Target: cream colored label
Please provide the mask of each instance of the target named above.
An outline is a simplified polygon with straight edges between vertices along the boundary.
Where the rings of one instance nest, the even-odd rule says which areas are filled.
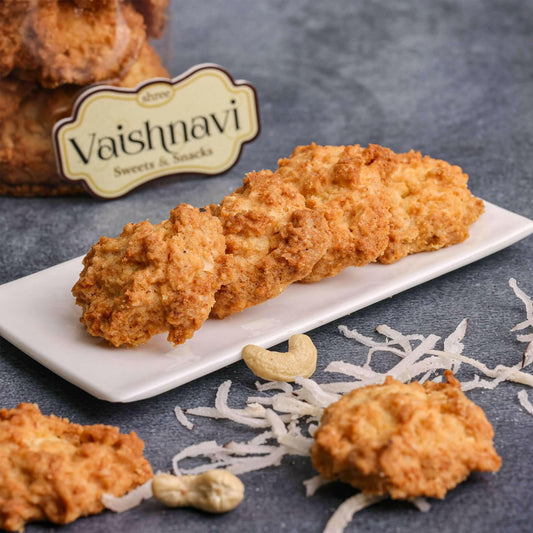
[[[255,90],[250,84],[234,80],[220,66],[202,65],[173,80],[153,80],[135,89],[125,89],[106,86],[97,87],[82,94],[74,107],[73,116],[56,123],[54,130],[54,141],[59,172],[69,180],[82,180],[93,193],[103,198],[115,198],[153,179],[172,174],[193,173],[212,175],[223,173],[235,164],[245,143],[255,138],[260,130]]]

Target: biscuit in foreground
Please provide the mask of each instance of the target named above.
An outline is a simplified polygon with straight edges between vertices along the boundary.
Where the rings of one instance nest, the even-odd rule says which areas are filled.
[[[225,263],[225,241],[220,222],[216,217],[186,204],[181,204],[170,212],[170,219],[154,225],[147,221],[136,224],[128,224],[118,238],[102,237],[84,258],[84,268],[72,291],[78,305],[84,308],[81,319],[90,334],[102,337],[115,346],[133,346],[143,344],[156,334],[168,331],[168,342],[179,344],[190,338],[208,317],[214,302],[214,296],[221,283],[221,270]]]
[[[226,251],[232,258],[232,263],[225,273],[225,280],[216,295],[216,301],[211,316],[222,318],[277,296],[289,285],[307,276],[326,251],[330,240],[330,234],[325,220],[322,214],[306,208],[304,198],[292,185],[283,182],[279,175],[264,170],[250,173],[245,177],[243,186],[224,198],[220,205],[208,206],[212,213],[220,218],[226,240]]]
[[[421,496],[443,498],[448,491],[467,478],[471,471],[498,471],[501,461],[493,446],[494,432],[483,411],[462,393],[459,383],[450,371],[446,371],[446,384],[433,382],[404,384],[388,377],[383,385],[373,385],[354,390],[326,409],[316,434],[311,453],[313,466],[326,478],[341,480],[369,494],[388,494],[394,499],[409,499]]]
[[[44,416],[35,404],[22,403],[16,409],[0,409],[0,514],[0,528],[10,531],[22,531],[26,523],[45,520],[58,524],[66,524],[80,517],[101,512],[104,508],[101,500],[104,493],[121,496],[150,479],[153,475],[150,465],[143,455],[144,444],[135,433],[121,434],[117,427],[102,425],[82,426],[52,415]]]

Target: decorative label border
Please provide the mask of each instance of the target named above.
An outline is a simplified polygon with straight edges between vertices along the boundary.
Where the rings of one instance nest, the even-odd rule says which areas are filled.
[[[138,187],[153,180],[174,175],[186,174],[215,176],[226,172],[236,164],[241,156],[244,145],[256,139],[261,129],[257,91],[251,83],[243,80],[234,80],[228,71],[216,64],[205,63],[194,66],[175,78],[154,78],[141,83],[135,88],[126,88],[103,85],[97,85],[86,90],[75,101],[71,115],[57,122],[53,129],[53,142],[58,172],[64,179],[73,182],[81,182],[91,195],[104,199],[117,198],[126,194]],[[248,111],[252,130],[244,134],[242,138],[234,138],[232,150],[222,164],[215,167],[196,165],[196,170],[184,169],[180,170],[178,165],[155,169],[151,172],[144,173],[115,189],[105,189],[87,172],[75,172],[71,169],[66,146],[66,133],[81,123],[89,104],[97,100],[100,96],[120,100],[131,99],[131,95],[139,95],[158,85],[165,85],[171,87],[173,94],[170,99],[174,98],[180,87],[185,87],[197,79],[202,79],[201,74],[218,76],[222,82],[227,84],[228,93],[234,91],[237,95],[238,89],[244,87],[250,90],[251,100]],[[153,107],[149,105],[138,103],[144,107]]]

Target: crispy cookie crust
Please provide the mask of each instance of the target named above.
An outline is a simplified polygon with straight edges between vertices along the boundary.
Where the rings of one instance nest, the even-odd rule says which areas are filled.
[[[387,264],[392,263],[409,254],[440,249],[464,241],[469,235],[469,226],[478,219],[484,210],[483,202],[471,194],[467,187],[468,177],[458,166],[411,151],[404,154],[396,154],[386,148],[391,164],[391,171],[386,175],[385,182],[386,191],[391,213],[389,244],[377,261]]]
[[[39,408],[33,404],[22,403],[15,409],[0,409],[0,523],[0,528],[10,531],[22,531],[27,522],[47,520],[59,524],[69,523],[82,516],[98,513],[103,510],[102,495],[108,493],[118,497],[152,478],[152,470],[149,463],[143,457],[144,444],[135,433],[121,434],[117,427],[102,425],[82,426],[52,415],[46,416],[40,413]]]
[[[389,169],[388,160],[382,156],[382,148],[374,146],[364,149],[359,146],[320,146],[314,144],[307,146],[300,146],[296,148],[290,158],[280,160],[278,170],[284,181],[295,186],[305,198],[307,207],[323,215],[327,220],[332,237],[331,243],[326,253],[303,281],[312,282],[338,274],[347,266],[361,266],[376,260],[386,248],[389,234],[390,210],[384,192],[383,177]]]
[[[423,386],[417,382],[405,384],[388,377],[383,385],[373,385],[354,390],[326,409],[319,427],[314,436],[315,442],[312,448],[312,464],[326,478],[339,479],[370,494],[387,494],[396,499],[407,499],[421,496],[444,498],[446,492],[464,480],[473,471],[497,471],[502,463],[492,443],[494,432],[483,411],[463,395],[459,383],[450,371],[446,371],[447,383],[425,382]]]
[[[181,204],[171,211],[170,219],[153,226],[147,221],[136,224],[127,224],[119,238],[101,237],[84,259],[84,269],[72,291],[78,305],[83,308],[82,321],[91,335],[103,337],[114,346],[135,346],[146,342],[153,335],[168,331],[168,341],[178,345],[192,336],[208,317],[214,302],[214,295],[221,283],[221,271],[226,261],[224,236],[218,218],[186,204]]]
[[[220,218],[226,239],[226,251],[234,259],[225,272],[225,280],[216,295],[216,301],[211,316],[222,318],[277,296],[290,284],[307,276],[326,251],[330,240],[329,230],[322,214],[306,208],[303,196],[290,183],[284,183],[280,176],[269,171],[248,173],[242,187],[223,199],[220,205],[208,206],[212,213]]]

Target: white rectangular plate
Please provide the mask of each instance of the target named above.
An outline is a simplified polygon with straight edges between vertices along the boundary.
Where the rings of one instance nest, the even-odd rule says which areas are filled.
[[[250,342],[267,348],[287,339],[293,334],[307,331],[496,252],[533,233],[533,221],[485,202],[486,211],[472,227],[469,239],[457,245],[434,252],[411,255],[391,265],[373,264],[359,268],[348,268],[338,276],[313,284],[293,284],[281,296],[223,320],[208,320],[191,340],[175,348],[168,344],[165,335],[158,335],[142,346],[131,349],[111,348],[101,339],[91,337],[79,321],[80,312],[70,292],[82,268],[81,257],[0,286],[0,334],[31,357],[62,377],[96,397],[112,402],[130,402],[155,396],[240,360],[242,347]]]

